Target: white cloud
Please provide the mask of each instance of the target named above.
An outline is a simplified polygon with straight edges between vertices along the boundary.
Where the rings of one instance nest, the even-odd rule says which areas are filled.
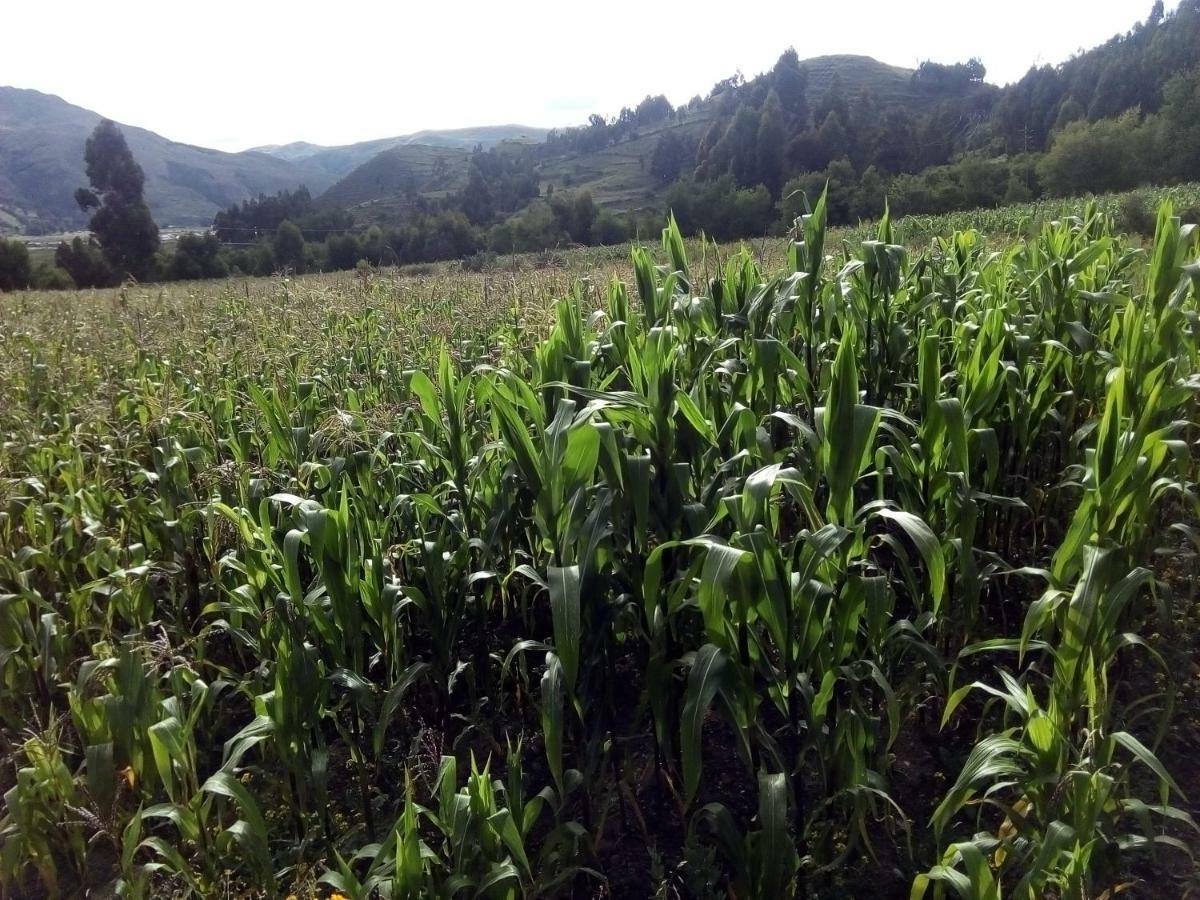
[[[611,115],[649,93],[664,93],[675,103],[683,102],[739,68],[748,76],[768,68],[790,44],[804,57],[835,53],[862,53],[897,65],[914,66],[924,59],[952,62],[979,55],[996,83],[1015,80],[1033,63],[1056,63],[1131,26],[1150,12],[1151,0],[1015,0],[989,7],[948,0],[912,0],[906,3],[849,2],[800,4],[793,0],[756,0],[706,7],[612,0],[595,5],[547,2],[414,2],[227,0],[168,4],[139,0],[34,2],[14,0],[6,8],[0,46],[0,83],[50,92],[123,122],[149,128],[173,139],[231,150],[301,139],[332,145],[431,128],[510,123],[551,126],[580,123],[591,110]]]

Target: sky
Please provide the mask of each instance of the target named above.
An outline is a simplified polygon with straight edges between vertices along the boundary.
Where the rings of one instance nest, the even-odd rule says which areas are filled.
[[[147,128],[174,140],[227,150],[299,140],[332,145],[440,128],[514,123],[551,127],[583,123],[592,111],[611,116],[649,94],[663,94],[679,105],[739,69],[749,78],[769,67],[791,45],[801,57],[854,52],[911,68],[926,60],[948,63],[981,57],[994,84],[1016,81],[1032,65],[1055,64],[1130,28],[1149,13],[1153,0],[1006,0],[989,4],[959,0],[845,1],[753,0],[710,4],[607,0],[598,3],[452,0],[335,0],[206,0],[170,3],[135,0],[6,0],[0,44],[0,84],[48,92],[126,124]]]

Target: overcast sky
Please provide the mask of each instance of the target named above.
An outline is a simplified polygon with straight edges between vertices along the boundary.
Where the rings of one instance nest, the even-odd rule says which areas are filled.
[[[171,139],[228,150],[296,140],[340,144],[434,128],[513,123],[551,127],[581,123],[591,111],[609,115],[653,92],[681,104],[739,68],[748,77],[770,67],[783,50],[793,45],[801,57],[854,52],[910,68],[927,59],[947,63],[980,56],[988,70],[988,80],[1000,84],[1017,79],[1033,64],[1057,63],[1145,19],[1153,0],[1006,0],[989,3],[922,0],[899,2],[772,0],[680,4],[643,0],[601,0],[597,3],[452,0],[334,0],[211,0],[160,2],[140,0],[2,0],[5,7],[0,35],[0,83],[52,93],[121,122],[146,127]]]

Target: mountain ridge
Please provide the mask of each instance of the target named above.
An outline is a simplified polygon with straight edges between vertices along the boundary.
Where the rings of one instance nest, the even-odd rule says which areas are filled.
[[[173,140],[146,128],[118,123],[146,176],[146,199],[161,226],[208,226],[218,210],[256,195],[304,186],[317,195],[383,151],[399,147],[426,146],[465,152],[476,144],[490,145],[503,140],[541,141],[547,130],[525,125],[484,126],[441,130],[432,129],[355,144],[329,147],[305,142],[228,152]],[[87,219],[74,201],[75,189],[87,184],[82,155],[86,139],[104,116],[58,96],[34,89],[0,86],[0,232],[42,233],[83,227]]]
[[[229,152],[178,142],[144,128],[121,124],[134,155],[147,174],[146,199],[161,226],[206,226],[218,210],[259,194],[306,186],[313,195],[347,196],[350,206],[405,205],[400,195],[410,193],[415,169],[421,195],[461,186],[469,152],[477,145],[486,149],[504,142],[534,145],[547,157],[540,168],[547,183],[570,187],[575,172],[588,173],[584,180],[593,182],[600,199],[631,202],[659,192],[644,172],[649,144],[636,141],[590,154],[561,150],[548,153],[544,142],[558,130],[513,123],[448,129],[424,129],[411,133],[341,145],[324,145],[302,140]],[[46,231],[81,227],[87,220],[74,203],[74,189],[86,183],[82,158],[84,142],[102,115],[41,91],[0,86],[0,230]],[[904,93],[912,71],[864,55],[842,54],[805,59],[810,72],[809,91],[815,101],[836,77],[850,93],[867,85],[885,98]],[[428,165],[440,152],[453,171],[433,177]],[[702,110],[682,130],[692,131],[709,118]]]
[[[242,152],[259,152],[289,160],[303,159],[331,151],[344,151],[359,147],[378,146],[382,149],[411,144],[440,147],[460,147],[468,150],[479,143],[485,147],[503,141],[540,142],[551,129],[509,123],[500,125],[467,127],[450,129],[424,129],[411,133],[344,144],[324,145],[301,140],[282,144],[270,144],[251,147]]]
[[[26,88],[0,87],[0,228],[6,220],[28,231],[46,231],[79,226],[87,220],[75,204],[74,191],[87,183],[82,154],[88,136],[103,117],[97,112],[72,104],[58,96]],[[257,152],[231,153],[179,142],[138,126],[120,125],[130,148],[146,175],[146,200],[162,225],[208,225],[216,209],[250,195],[295,187],[304,182],[314,186],[332,182],[318,171]]]

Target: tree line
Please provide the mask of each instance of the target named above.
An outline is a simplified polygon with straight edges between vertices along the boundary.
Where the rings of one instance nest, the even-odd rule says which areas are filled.
[[[829,182],[838,201],[828,212],[834,224],[879,216],[886,201],[898,213],[933,213],[1054,196],[1124,190],[1147,182],[1168,183],[1200,178],[1200,0],[1185,0],[1168,16],[1157,1],[1146,19],[1127,32],[1058,66],[1034,67],[1016,84],[1000,89],[984,83],[986,70],[977,59],[949,66],[926,61],[914,72],[906,90],[882,99],[866,87],[850,97],[836,71],[818,103],[810,103],[809,68],[792,49],[783,54],[772,69],[749,82],[736,75],[715,84],[706,101],[714,116],[700,138],[676,128],[662,132],[650,157],[650,173],[667,188],[667,203],[685,229],[730,237],[769,231],[781,210],[786,224],[802,193],[812,195]]]

